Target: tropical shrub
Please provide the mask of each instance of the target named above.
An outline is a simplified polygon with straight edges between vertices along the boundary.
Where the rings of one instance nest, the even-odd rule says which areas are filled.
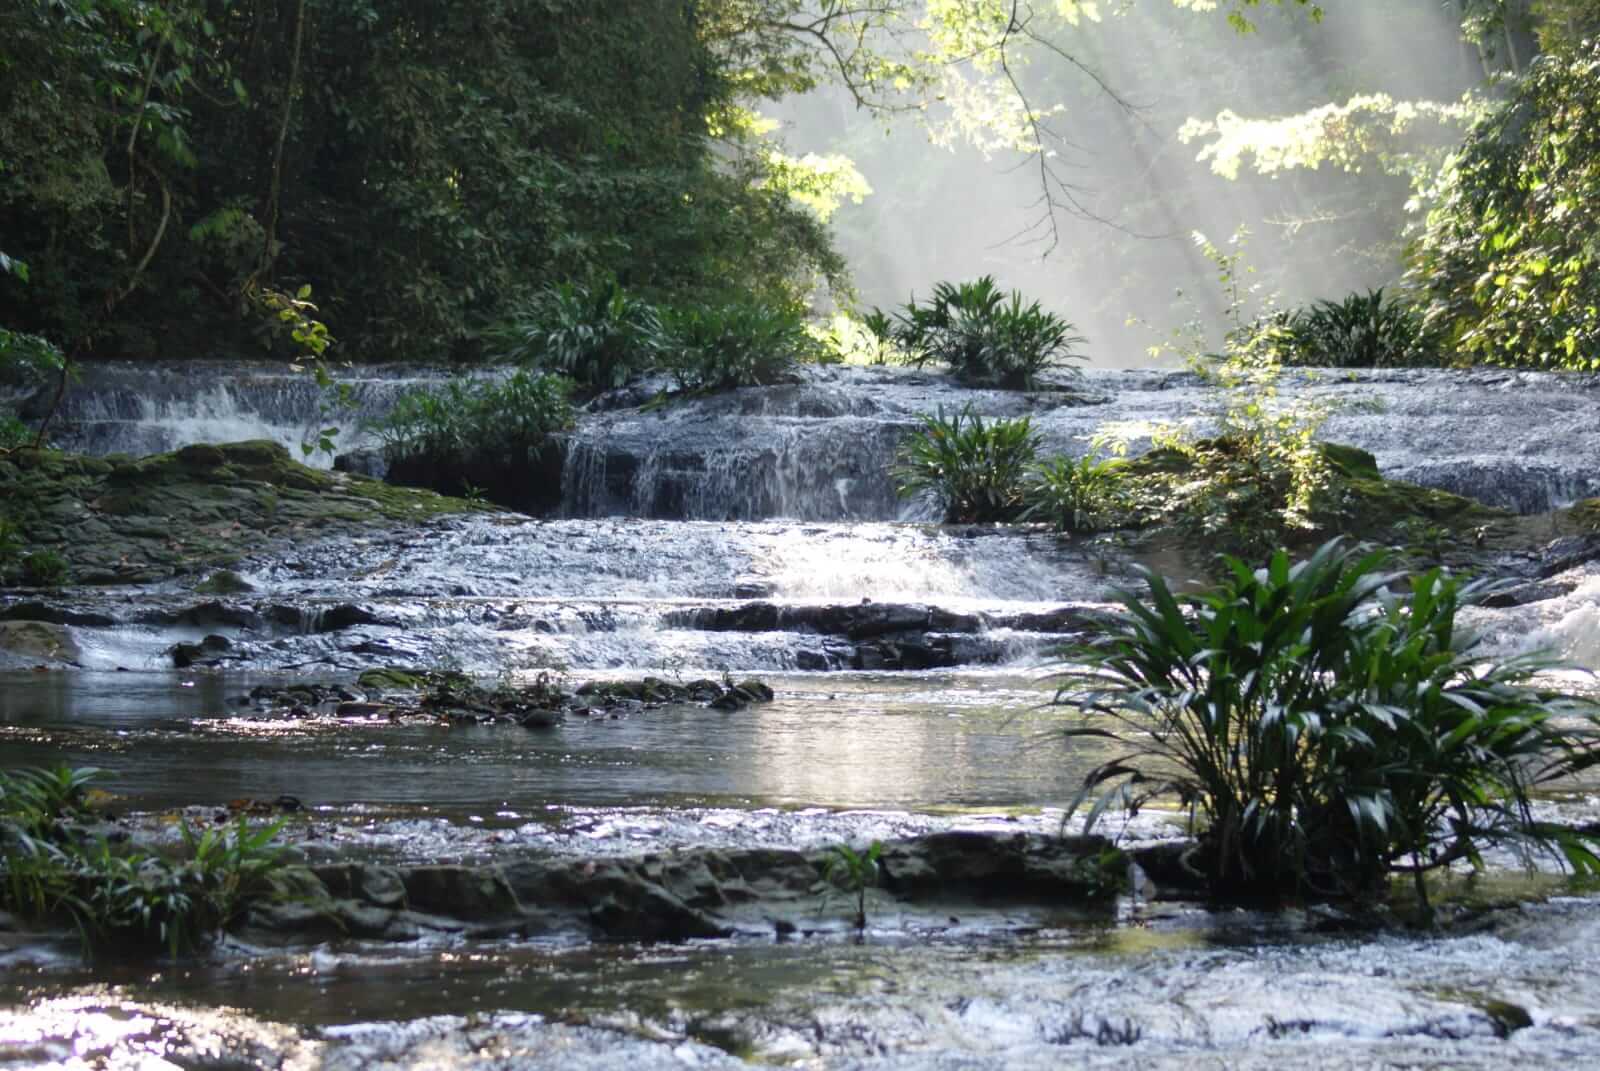
[[[1199,831],[1198,864],[1217,892],[1322,897],[1375,893],[1392,871],[1412,872],[1426,904],[1422,874],[1464,859],[1478,863],[1483,846],[1508,842],[1556,850],[1580,873],[1600,872],[1593,832],[1540,823],[1531,816],[1530,793],[1600,762],[1596,703],[1542,688],[1534,676],[1549,663],[1538,657],[1494,658],[1456,620],[1457,611],[1487,592],[1434,569],[1410,580],[1386,571],[1386,553],[1355,551],[1334,540],[1294,566],[1280,550],[1261,571],[1230,558],[1230,577],[1209,593],[1175,596],[1160,577],[1146,573],[1147,595],[1124,594],[1123,610],[1090,641],[1064,652],[1072,667],[1061,676],[1055,700],[1080,714],[1068,736],[1109,738],[1118,750],[1089,773],[1073,810],[1088,802],[1091,828],[1108,806],[1168,798],[1191,810]]]
[[[48,588],[61,586],[68,579],[69,571],[66,559],[58,551],[47,549],[24,554],[19,561],[19,573],[23,584],[27,586]]]
[[[202,949],[232,923],[251,902],[272,895],[272,879],[283,864],[273,841],[282,823],[251,829],[242,818],[230,829],[209,829],[197,835],[184,826],[185,857],[177,860],[113,845],[103,838],[90,840],[70,823],[86,818],[87,788],[101,771],[60,766],[47,770],[20,770],[0,774],[0,907],[36,922],[65,917],[76,925],[89,959],[112,954],[142,956],[164,952],[173,958]]]
[[[671,373],[682,390],[707,390],[773,384],[792,371],[796,363],[819,354],[819,347],[806,328],[803,308],[797,304],[776,304],[745,297],[714,304],[663,308],[643,341],[653,364]]]
[[[991,523],[1015,520],[1025,505],[1023,481],[1037,453],[1038,439],[1028,418],[996,419],[987,423],[968,405],[948,419],[941,406],[936,415],[920,415],[921,428],[901,442],[892,474],[902,497],[926,495],[941,503],[948,523]]]
[[[661,331],[655,308],[625,291],[614,278],[589,285],[569,282],[551,285],[488,334],[490,354],[496,358],[569,378],[585,393],[592,394],[619,387],[647,370],[647,340]]]
[[[1037,301],[1025,304],[1020,290],[1004,295],[991,275],[960,284],[938,283],[925,305],[912,300],[894,320],[891,338],[905,353],[910,362],[920,367],[930,361],[944,362],[961,382],[975,386],[993,386],[1005,389],[1033,389],[1041,372],[1052,367],[1071,368],[1063,363],[1083,358],[1073,348],[1085,341],[1066,320],[1043,310]],[[889,327],[887,317],[875,309],[866,322],[877,332]]]
[[[1020,519],[1048,523],[1059,530],[1069,532],[1092,532],[1111,526],[1127,511],[1129,505],[1126,461],[1120,458],[1097,458],[1091,453],[1075,459],[1061,455],[1036,465],[1027,476],[1023,493],[1027,504]]]
[[[390,411],[373,429],[380,437],[391,460],[421,456],[443,462],[460,462],[474,457],[507,455],[524,458],[543,447],[549,435],[572,425],[568,381],[556,376],[540,375],[519,369],[504,379],[455,379],[439,390],[419,390],[402,395]]]
[[[1446,170],[1414,254],[1411,278],[1425,302],[1425,322],[1468,360],[1513,366],[1570,369],[1600,369],[1600,123],[1600,40],[1536,59],[1500,106],[1474,127]]]
[[[1353,293],[1340,301],[1319,301],[1288,314],[1277,327],[1278,356],[1283,364],[1349,368],[1413,367],[1443,364],[1441,351],[1424,329],[1421,314],[1409,305],[1385,296],[1382,288],[1363,294]]]

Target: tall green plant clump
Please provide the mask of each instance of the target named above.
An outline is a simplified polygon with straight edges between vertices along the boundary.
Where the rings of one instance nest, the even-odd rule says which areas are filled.
[[[1092,452],[1076,458],[1059,456],[1037,463],[1026,477],[1024,495],[1027,504],[1021,519],[1047,523],[1059,531],[1077,533],[1098,531],[1128,520],[1133,503],[1126,461],[1119,457],[1100,458]]]
[[[647,341],[654,364],[670,373],[681,390],[697,391],[774,384],[792,373],[797,363],[820,357],[820,346],[807,331],[803,307],[796,302],[776,303],[748,297],[734,297],[701,305],[677,305],[661,309],[657,329]]]
[[[671,375],[681,390],[709,390],[772,384],[790,373],[799,361],[818,358],[820,347],[806,330],[804,306],[797,302],[735,292],[675,303],[654,304],[623,288],[614,278],[594,284],[565,283],[547,288],[489,334],[491,356],[570,378],[586,396],[623,386],[645,375],[659,372]]]
[[[1425,299],[1426,322],[1469,360],[1510,366],[1567,369],[1600,369],[1600,121],[1600,39],[1536,58],[1502,105],[1474,127],[1444,173],[1415,254],[1410,278]]]
[[[941,406],[936,415],[920,415],[920,428],[901,443],[893,476],[900,494],[905,497],[929,496],[942,505],[944,520],[950,523],[990,523],[1016,520],[1025,507],[1024,480],[1036,457],[1039,439],[1028,418],[985,420],[968,405],[948,418]]]
[[[1296,565],[1281,551],[1260,571],[1230,558],[1230,577],[1207,594],[1176,596],[1159,576],[1146,575],[1147,594],[1123,596],[1123,611],[1092,640],[1071,650],[1055,701],[1078,713],[1068,736],[1110,738],[1117,753],[1089,773],[1074,809],[1088,802],[1091,827],[1108,807],[1169,799],[1190,810],[1200,831],[1199,865],[1217,893],[1330,898],[1377,893],[1393,872],[1412,872],[1426,904],[1422,875],[1463,859],[1477,864],[1484,846],[1507,843],[1554,850],[1581,874],[1600,871],[1593,832],[1541,823],[1531,813],[1535,790],[1600,763],[1600,717],[1593,701],[1550,691],[1536,677],[1550,663],[1539,657],[1494,658],[1456,620],[1457,612],[1487,590],[1432,570],[1409,580],[1385,571],[1385,553],[1356,551],[1334,541]]]
[[[991,275],[968,283],[937,283],[928,302],[918,303],[914,298],[891,321],[883,311],[874,309],[865,321],[883,342],[893,342],[918,368],[931,361],[946,364],[961,383],[1019,390],[1036,388],[1041,372],[1054,368],[1078,371],[1065,362],[1084,359],[1075,348],[1085,342],[1070,322],[1043,309],[1038,301],[1026,302],[1019,290],[1004,295]]]
[[[1421,313],[1406,302],[1387,296],[1381,288],[1363,294],[1353,293],[1339,301],[1318,301],[1259,326],[1276,348],[1278,359],[1286,365],[1350,368],[1378,368],[1436,366],[1447,362],[1437,340],[1431,337],[1424,326]]]
[[[438,390],[413,391],[401,396],[386,416],[374,426],[391,460],[421,457],[438,463],[461,464],[476,458],[493,458],[524,462],[543,449],[550,435],[571,426],[573,416],[569,400],[570,382],[562,378],[518,369],[505,378],[457,378]]]
[[[517,310],[491,333],[492,353],[498,358],[566,377],[587,393],[596,393],[622,386],[647,369],[646,341],[661,331],[657,309],[625,290],[613,277],[591,285],[569,282],[554,284]]]
[[[61,767],[0,772],[0,907],[36,923],[67,919],[77,927],[86,957],[167,955],[173,958],[201,950],[237,920],[250,903],[273,895],[273,877],[284,864],[273,842],[281,823],[250,829],[242,818],[232,829],[209,828],[197,834],[184,826],[184,856],[176,859],[114,845],[103,838],[92,839],[75,825],[88,819],[87,789],[102,771]]]

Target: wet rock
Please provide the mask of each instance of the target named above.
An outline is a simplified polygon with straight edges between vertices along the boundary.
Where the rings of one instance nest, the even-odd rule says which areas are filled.
[[[1077,901],[1113,895],[1125,880],[1125,859],[1103,838],[1097,836],[1052,838],[1023,833],[1006,836],[956,831],[885,845],[879,861],[885,887],[906,899],[948,898],[953,895],[993,900]]]
[[[314,613],[311,618],[310,626],[313,631],[325,633],[339,631],[359,625],[384,624],[380,617],[367,608],[353,604],[346,603],[333,606]]]
[[[1577,586],[1576,582],[1544,582],[1518,584],[1491,593],[1482,600],[1481,605],[1488,608],[1510,608],[1563,597],[1570,594]]]
[[[1542,551],[1536,574],[1541,579],[1546,579],[1600,558],[1600,534],[1583,534],[1563,537],[1549,543]]]
[[[68,626],[48,622],[24,621],[0,621],[0,668],[9,665],[13,667],[41,662],[59,664],[76,664],[82,656],[82,652]]]
[[[309,531],[329,539],[399,522],[408,525],[445,513],[482,510],[481,506],[390,486],[359,477],[311,469],[292,460],[283,445],[263,441],[213,445],[201,444],[150,457],[85,458],[50,451],[14,450],[0,468],[0,500],[28,543],[57,550],[66,560],[68,575],[81,583],[147,583],[193,573],[232,568],[246,554],[285,548],[304,539]]]
[[[614,940],[680,941],[816,927],[827,853],[777,849],[710,850],[600,859],[533,858],[496,866],[386,866],[349,862],[293,869],[280,878],[282,902],[258,908],[249,923],[284,939],[303,929],[305,939],[319,939],[330,917],[372,936],[396,941],[419,932],[573,932]],[[873,895],[918,905],[942,919],[949,913],[944,904],[987,902],[1055,907],[1103,905],[1122,883],[1123,861],[1101,838],[1052,838],[1023,834],[999,836],[977,832],[941,834],[886,844],[882,850],[883,889]]]
[[[1185,899],[1202,898],[1209,895],[1210,885],[1201,862],[1196,855],[1197,846],[1192,840],[1163,842],[1138,848],[1129,853],[1131,860],[1156,885],[1156,896]]]
[[[347,701],[339,704],[335,711],[336,716],[343,718],[359,718],[378,717],[389,712],[393,709],[389,704],[375,702]]]
[[[175,668],[187,668],[196,664],[216,665],[221,660],[218,656],[230,651],[233,645],[229,638],[216,634],[212,634],[205,637],[200,643],[180,642],[168,649]]]
[[[162,626],[184,626],[202,628],[228,627],[251,631],[261,631],[267,627],[266,618],[249,606],[218,601],[209,601],[182,610],[156,609],[143,612],[137,615],[135,619],[138,623]]]
[[[80,611],[65,607],[55,606],[36,601],[15,602],[0,611],[0,621],[34,621],[60,625],[67,625],[83,627],[111,627],[117,625],[117,620],[109,614],[92,611]]]
[[[522,906],[516,894],[497,868],[480,868],[461,866],[420,866],[399,871],[409,906],[421,912],[476,921],[495,921],[522,914]]]
[[[335,455],[332,466],[335,471],[360,475],[381,480],[387,475],[389,465],[382,449],[364,448]]]

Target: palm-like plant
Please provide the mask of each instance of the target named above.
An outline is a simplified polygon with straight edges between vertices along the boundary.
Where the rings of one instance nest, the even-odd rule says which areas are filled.
[[[1358,553],[1333,541],[1293,567],[1281,550],[1259,573],[1230,558],[1231,578],[1210,593],[1177,597],[1158,576],[1147,575],[1147,597],[1123,596],[1124,611],[1093,640],[1070,651],[1056,700],[1083,715],[1067,735],[1109,737],[1123,746],[1119,754],[1091,771],[1073,809],[1088,802],[1091,827],[1108,806],[1172,797],[1199,818],[1203,867],[1218,891],[1304,895],[1371,893],[1394,870],[1411,870],[1426,903],[1421,874],[1463,858],[1476,861],[1484,844],[1514,840],[1558,850],[1577,871],[1600,872],[1593,834],[1534,821],[1528,804],[1533,788],[1600,763],[1595,704],[1539,688],[1533,677],[1549,663],[1537,658],[1485,659],[1476,638],[1455,627],[1456,610],[1485,591],[1433,571],[1415,578],[1404,596],[1390,590],[1401,578],[1385,571],[1385,553]]]
[[[1024,506],[1023,479],[1037,452],[1038,438],[1028,418],[985,420],[968,405],[948,419],[941,406],[936,415],[920,415],[921,427],[901,443],[892,473],[902,497],[928,496],[941,502],[947,523],[991,523],[1015,520]]]
[[[1354,368],[1367,367],[1411,367],[1441,363],[1437,346],[1428,338],[1420,314],[1409,305],[1386,297],[1382,288],[1364,294],[1353,293],[1340,301],[1319,301],[1282,318],[1280,351],[1285,364]]]
[[[1093,532],[1107,527],[1128,508],[1126,462],[1119,458],[1099,458],[1086,454],[1076,459],[1059,456],[1036,465],[1027,478],[1024,493],[1027,505],[1020,517],[1024,520],[1043,521],[1064,532]]]
[[[644,370],[643,341],[659,329],[656,311],[646,302],[632,296],[613,278],[589,285],[566,282],[549,287],[507,321],[488,333],[492,357],[566,376],[590,394],[622,386]]]
[[[1082,357],[1074,348],[1085,341],[1068,321],[1043,310],[1038,301],[1026,302],[1019,290],[1004,295],[991,275],[959,284],[937,283],[928,302],[920,305],[913,299],[896,318],[894,341],[905,351],[911,363],[921,366],[929,361],[944,362],[963,383],[1012,389],[1032,389],[1041,371]],[[885,315],[876,309],[868,320],[884,327]]]
[[[814,355],[818,347],[805,329],[804,312],[800,306],[774,304],[751,298],[737,298],[717,304],[664,309],[644,339],[654,363],[670,371],[683,390],[709,390],[776,383],[792,371],[796,363]]]

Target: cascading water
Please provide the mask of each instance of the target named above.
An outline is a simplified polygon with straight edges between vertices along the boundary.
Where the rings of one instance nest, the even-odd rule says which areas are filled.
[[[449,373],[423,368],[341,369],[338,378],[345,388],[343,401],[317,384],[310,371],[297,371],[284,364],[262,365],[197,361],[193,362],[100,362],[79,366],[77,379],[65,394],[51,428],[52,443],[63,450],[98,455],[121,453],[137,456],[165,451],[193,443],[266,439],[281,443],[312,466],[329,467],[333,458],[325,453],[303,454],[302,443],[315,443],[322,428],[338,427],[332,438],[336,453],[371,446],[376,441],[367,427],[387,412],[403,392],[440,383]],[[38,418],[48,406],[55,389],[39,390],[20,406],[26,415]]]
[[[640,516],[665,519],[859,521],[925,517],[925,510],[897,499],[889,472],[896,446],[922,415],[969,405],[985,417],[1029,415],[1050,449],[1078,454],[1099,431],[1121,430],[1139,450],[1153,425],[1180,426],[1200,435],[1211,427],[1219,404],[1217,392],[1191,372],[1091,370],[1060,392],[1023,393],[958,389],[945,377],[901,369],[822,366],[806,369],[799,384],[734,391],[651,406],[586,411],[567,443],[561,512],[568,517]],[[1284,373],[1278,388],[1283,399],[1316,401],[1328,410],[1320,437],[1370,450],[1386,476],[1475,497],[1488,504],[1524,513],[1540,512],[1600,492],[1600,427],[1591,417],[1600,377],[1529,372],[1408,369],[1335,372],[1298,369]],[[60,447],[96,454],[168,449],[191,442],[267,437],[297,449],[312,430],[338,424],[340,449],[367,444],[362,432],[405,390],[438,382],[446,373],[421,368],[343,372],[355,403],[353,409],[322,413],[325,397],[307,373],[188,363],[90,365],[66,398],[56,435]]]

